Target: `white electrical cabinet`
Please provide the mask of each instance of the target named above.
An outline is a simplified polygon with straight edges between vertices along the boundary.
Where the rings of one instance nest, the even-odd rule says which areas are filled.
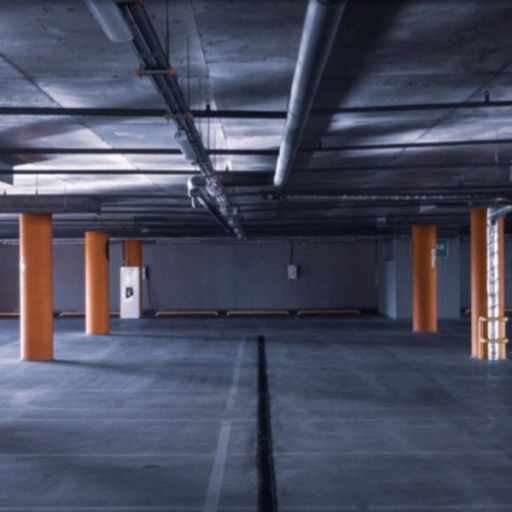
[[[120,308],[120,317],[124,319],[129,319],[140,318],[141,312],[140,267],[121,267],[120,282],[121,287]]]

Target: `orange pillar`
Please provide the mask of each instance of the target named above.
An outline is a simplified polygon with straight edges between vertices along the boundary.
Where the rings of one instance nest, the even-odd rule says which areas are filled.
[[[413,328],[414,332],[437,332],[437,281],[436,258],[437,234],[436,226],[432,225],[418,225],[413,227],[412,231],[413,251]]]
[[[123,244],[123,256],[124,266],[128,266],[139,267],[140,271],[139,276],[140,304],[141,315],[142,317],[143,305],[143,296],[142,277],[143,255],[143,248],[142,241],[138,240],[125,240]]]
[[[486,209],[473,209],[471,212],[471,310],[472,332],[472,357],[483,358],[487,356],[483,352],[478,340],[478,321],[479,317],[487,317],[487,282],[486,278],[487,270],[487,216]]]
[[[52,214],[20,214],[20,311],[21,359],[47,361],[53,359],[53,259],[52,236]]]
[[[109,333],[109,253],[109,234],[102,232],[86,232],[85,237],[86,286],[86,332],[89,334],[105,334]]]

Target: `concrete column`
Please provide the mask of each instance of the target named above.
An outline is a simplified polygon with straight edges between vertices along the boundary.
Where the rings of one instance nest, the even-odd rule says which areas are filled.
[[[89,334],[105,334],[109,333],[109,322],[110,318],[109,313],[110,302],[109,297],[109,234],[101,232],[86,232],[85,237],[86,288],[86,332]]]
[[[413,227],[412,231],[413,257],[413,328],[414,332],[437,332],[438,326],[437,297],[437,282],[436,259],[437,233],[436,225],[418,225]]]
[[[52,214],[20,214],[20,313],[21,359],[47,361],[53,359],[53,259],[52,236]]]
[[[143,246],[142,241],[138,240],[125,240],[123,244],[123,262],[124,266],[128,266],[139,267],[140,271],[139,278],[140,301],[140,305],[141,317],[143,310],[143,293],[142,278],[143,256]]]

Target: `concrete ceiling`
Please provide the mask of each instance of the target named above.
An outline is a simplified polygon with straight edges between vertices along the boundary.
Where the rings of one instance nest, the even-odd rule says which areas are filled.
[[[512,107],[432,109],[398,112],[363,112],[310,116],[285,194],[277,198],[271,185],[285,119],[195,119],[206,146],[212,149],[247,150],[272,150],[266,155],[211,155],[233,205],[239,206],[239,219],[248,237],[377,235],[422,222],[435,222],[448,228],[467,229],[469,208],[512,200],[509,165],[512,157],[512,144],[501,142],[512,137]],[[349,0],[315,100],[314,109],[323,109],[484,101],[487,90],[491,102],[512,100],[512,3],[508,0]],[[14,184],[0,185],[6,195],[85,195],[97,198],[102,204],[101,214],[55,214],[56,236],[82,236],[85,229],[107,228],[113,236],[170,237],[229,237],[204,208],[192,209],[185,184],[195,169],[179,154],[26,154],[26,148],[131,149],[177,149],[173,126],[162,117],[2,115],[0,119],[0,148],[20,148],[19,153],[0,154],[0,160],[15,167]],[[173,0],[168,6],[164,0],[145,0],[144,5],[165,48],[168,32],[169,58],[192,109],[202,111],[209,103],[212,110],[286,111],[307,5],[307,0]],[[112,44],[105,36],[82,0],[24,0],[22,10],[16,2],[0,0],[0,107],[165,109],[164,104],[149,79],[135,76],[139,62],[130,44]],[[0,213],[0,236],[11,237],[17,234],[16,215]],[[443,142],[444,146],[403,147],[389,145]],[[452,145],[445,143],[478,140],[497,143]],[[345,147],[387,145],[382,148],[347,149]],[[443,194],[463,199],[439,199]],[[435,193],[437,198],[417,198]],[[76,174],[97,169],[100,173]],[[132,171],[123,175],[112,171]]]

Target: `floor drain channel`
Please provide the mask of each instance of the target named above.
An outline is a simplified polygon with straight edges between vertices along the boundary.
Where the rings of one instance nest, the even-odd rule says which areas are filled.
[[[258,512],[277,512],[277,500],[273,456],[271,424],[270,402],[267,372],[267,365],[265,345],[265,338],[261,335],[258,339],[258,451]]]

